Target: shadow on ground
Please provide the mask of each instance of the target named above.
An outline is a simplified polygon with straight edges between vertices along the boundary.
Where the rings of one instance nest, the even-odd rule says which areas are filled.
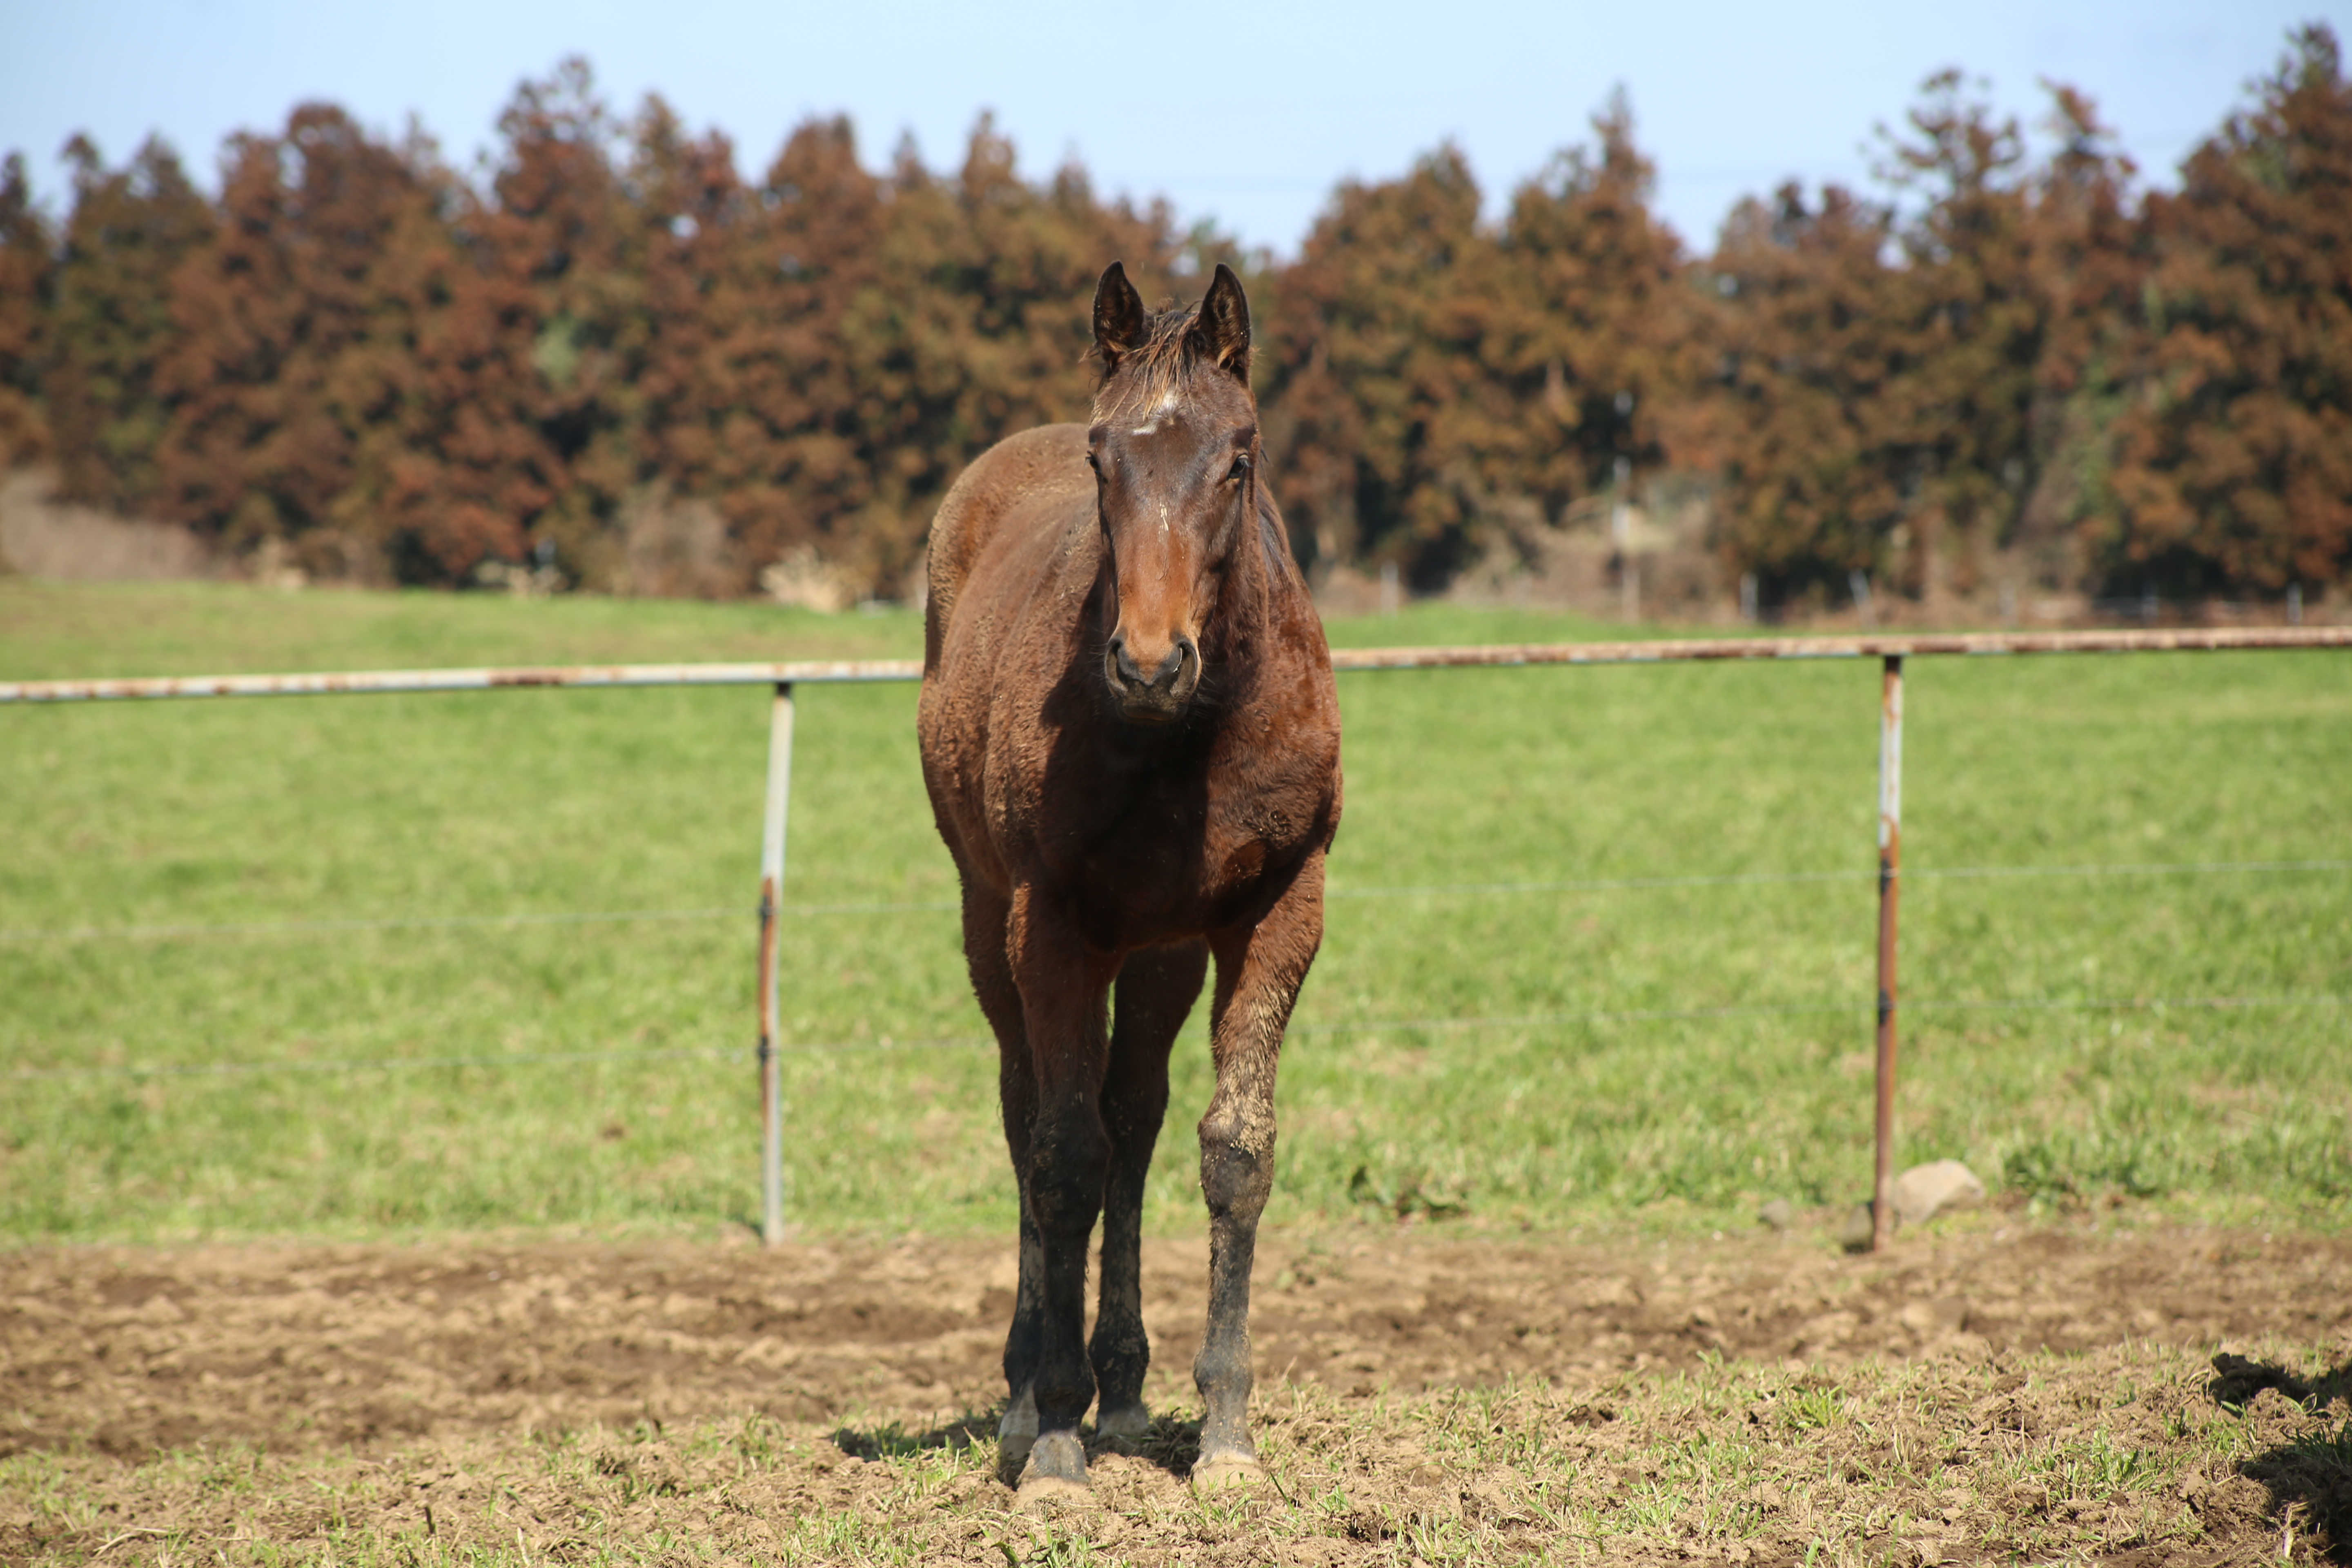
[[[981,1440],[993,1440],[1004,1409],[1001,1405],[983,1410],[968,1409],[950,1420],[913,1433],[896,1421],[866,1427],[840,1427],[829,1434],[830,1439],[844,1455],[868,1461],[944,1449],[962,1450]],[[1090,1462],[1106,1453],[1129,1454],[1143,1459],[1181,1480],[1188,1479],[1198,1458],[1202,1420],[1164,1413],[1154,1415],[1148,1432],[1139,1443],[1105,1442],[1091,1426],[1084,1431],[1086,1449]]]
[[[910,1457],[924,1452],[944,1449],[961,1450],[971,1447],[976,1440],[994,1438],[1002,1414],[1002,1407],[982,1411],[967,1410],[949,1421],[918,1432],[909,1432],[898,1420],[863,1428],[841,1427],[829,1434],[831,1440],[845,1455],[866,1461]]]
[[[2281,1529],[2283,1540],[2304,1538],[2328,1562],[2352,1565],[2352,1361],[2345,1362],[2316,1379],[2306,1380],[2282,1367],[2224,1352],[2212,1360],[2216,1373],[2207,1391],[2222,1407],[2241,1413],[2263,1392],[2273,1392],[2320,1418],[2317,1426],[2242,1463],[2240,1472],[2263,1485],[2272,1496],[2271,1518]],[[2341,1419],[2331,1422],[2332,1410],[2339,1401],[2347,1407]]]

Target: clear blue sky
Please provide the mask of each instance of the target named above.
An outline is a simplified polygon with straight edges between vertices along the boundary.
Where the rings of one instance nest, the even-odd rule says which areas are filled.
[[[933,166],[953,166],[977,111],[992,107],[1034,175],[1076,153],[1105,192],[1166,193],[1188,219],[1211,215],[1248,242],[1291,252],[1336,180],[1391,175],[1444,138],[1464,146],[1494,204],[1559,146],[1586,137],[1588,117],[1618,83],[1631,94],[1641,143],[1660,164],[1660,205],[1689,242],[1705,248],[1734,198],[1787,178],[1862,180],[1873,126],[1898,121],[1926,75],[1947,65],[1989,79],[1994,101],[2031,121],[2042,114],[2042,77],[2090,91],[2147,174],[2158,180],[2274,66],[2295,23],[2324,18],[2346,36],[2352,0],[1987,0],[1936,7],[1801,0],[1771,6],[1703,0],[1625,4],[1214,5],[1190,9],[1066,4],[719,4],[706,0],[290,2],[287,0],[0,0],[0,150],[23,150],[52,200],[63,190],[55,152],[75,130],[89,131],[111,162],[159,130],[208,184],[226,132],[277,126],[298,100],[329,98],[389,133],[415,116],[461,165],[483,148],[515,83],[579,52],[621,110],[658,90],[694,125],[726,129],[754,174],[803,115],[848,112],[873,166],[909,131]]]

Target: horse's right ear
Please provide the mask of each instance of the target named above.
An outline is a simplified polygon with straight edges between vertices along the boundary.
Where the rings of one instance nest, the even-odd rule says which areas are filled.
[[[1095,346],[1107,376],[1117,370],[1123,358],[1144,342],[1147,327],[1144,304],[1125,273],[1122,263],[1114,260],[1101,275],[1094,299],[1092,316]]]

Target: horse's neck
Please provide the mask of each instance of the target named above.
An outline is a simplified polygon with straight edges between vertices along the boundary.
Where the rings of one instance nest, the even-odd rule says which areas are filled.
[[[1269,555],[1276,543],[1266,534],[1274,521],[1254,505],[1247,525],[1250,536],[1240,544],[1222,612],[1222,653],[1229,661],[1253,667],[1283,655],[1283,639],[1295,608],[1291,598],[1305,592],[1302,584]]]

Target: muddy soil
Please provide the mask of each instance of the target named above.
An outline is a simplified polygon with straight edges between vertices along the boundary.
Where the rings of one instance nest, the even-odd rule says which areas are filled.
[[[373,1448],[469,1435],[769,1415],[792,1423],[928,1422],[985,1411],[1003,1395],[998,1361],[1015,1281],[1009,1243],[923,1239],[889,1243],[814,1242],[767,1251],[733,1244],[464,1241],[426,1247],[264,1246],[25,1250],[0,1257],[0,1452],[87,1447],[129,1458],[197,1442],[248,1441],[276,1452]],[[2112,1346],[2129,1340],[2220,1349],[2258,1336],[2342,1343],[2352,1331],[2352,1238],[2267,1237],[2168,1228],[2125,1234],[1999,1228],[1989,1217],[1972,1229],[1902,1240],[1886,1257],[1851,1258],[1802,1234],[1667,1246],[1507,1245],[1430,1232],[1342,1231],[1262,1245],[1253,1327],[1261,1386],[1287,1378],[1346,1395],[1667,1369],[1711,1352],[1770,1363],[1847,1363],[1860,1358]],[[1148,1247],[1143,1293],[1156,1360],[1148,1395],[1156,1407],[1192,1400],[1188,1375],[1204,1308],[1205,1242],[1175,1240]]]

